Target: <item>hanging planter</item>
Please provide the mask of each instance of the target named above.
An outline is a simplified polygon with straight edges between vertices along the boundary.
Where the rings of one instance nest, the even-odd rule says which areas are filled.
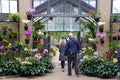
[[[94,18],[96,22],[99,22],[100,20],[100,18],[98,17],[96,17]]]
[[[118,33],[118,40],[120,40],[120,33]]]
[[[113,35],[112,40],[117,40],[117,38],[118,37],[114,36]]]
[[[25,43],[28,44],[29,44],[29,39],[25,39]]]
[[[118,40],[120,40],[120,36],[118,36]]]
[[[100,44],[104,44],[104,39],[100,39]]]
[[[4,38],[0,37],[0,41],[3,41],[3,39]]]
[[[12,39],[13,38],[12,35],[9,35],[9,39]]]
[[[3,31],[3,35],[7,35],[7,31],[5,31],[7,30]]]
[[[26,24],[24,27],[25,32],[27,29],[28,31],[28,26]]]
[[[104,28],[103,27],[99,27],[99,32],[103,33],[102,32],[104,31]]]
[[[119,31],[120,33],[120,28]]]
[[[26,13],[28,21],[29,20],[33,19],[32,18],[32,12],[33,14],[36,10],[33,8],[29,8]]]
[[[13,35],[14,39],[18,39],[17,38],[16,34],[14,37]]]
[[[27,19],[30,20],[32,19],[32,15],[27,15]]]
[[[105,22],[98,22],[99,30],[99,32],[103,32],[104,30],[104,28]]]

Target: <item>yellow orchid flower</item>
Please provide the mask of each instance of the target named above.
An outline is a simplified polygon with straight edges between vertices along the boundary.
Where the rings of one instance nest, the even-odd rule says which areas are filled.
[[[113,58],[113,62],[116,63],[118,62],[116,58]]]

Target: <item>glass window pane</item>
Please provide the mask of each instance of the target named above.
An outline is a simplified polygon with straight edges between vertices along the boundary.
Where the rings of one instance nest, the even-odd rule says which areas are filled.
[[[9,11],[9,4],[8,0],[3,0],[1,1],[2,3],[2,13],[8,13]]]
[[[33,5],[33,7],[35,7],[39,5],[40,4],[40,0],[34,0]]]
[[[96,4],[97,0],[81,0],[92,6],[95,8],[96,8]]]
[[[11,0],[10,3],[10,13],[17,13],[17,1],[15,0]]]
[[[120,0],[113,0],[112,13],[120,13]]]
[[[0,1],[0,14],[2,11],[2,7],[1,0]]]

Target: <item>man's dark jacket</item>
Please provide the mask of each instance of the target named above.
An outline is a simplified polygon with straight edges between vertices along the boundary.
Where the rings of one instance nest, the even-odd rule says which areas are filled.
[[[72,37],[69,41],[68,39],[66,44],[65,51],[65,56],[69,55],[70,54],[75,54],[79,51],[80,47],[80,44],[77,39],[73,38]]]

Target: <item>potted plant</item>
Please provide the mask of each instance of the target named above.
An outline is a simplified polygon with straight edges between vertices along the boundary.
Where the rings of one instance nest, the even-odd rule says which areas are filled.
[[[7,28],[9,28],[5,25],[2,26],[3,35],[7,35]]]
[[[104,39],[100,39],[100,44],[104,44]]]
[[[98,22],[99,30],[99,32],[103,32],[104,30],[104,26],[105,22]]]
[[[20,18],[20,14],[18,13],[12,13],[8,16],[14,21],[18,21]]]
[[[18,33],[19,32],[15,31],[13,33],[13,38],[16,39],[17,39]]]
[[[30,37],[32,33],[32,30],[28,30],[26,31],[25,32],[26,37],[25,42],[27,44],[29,44]]]
[[[37,21],[33,24],[36,31],[44,29],[45,26],[39,21]]]
[[[33,8],[29,8],[27,12],[26,11],[27,19],[30,20],[32,19],[32,12],[33,14],[36,10]]]
[[[117,40],[117,36],[113,36],[112,39],[113,40]]]
[[[118,40],[120,40],[120,33],[118,33]]]
[[[110,15],[112,16],[110,16],[113,21],[116,22],[119,17],[119,14],[117,13],[113,14]]]
[[[25,31],[28,30],[28,23],[31,21],[27,20],[22,20],[22,21],[24,24],[24,29]]]
[[[13,39],[13,32],[8,32],[8,37],[10,40]]]
[[[0,33],[0,41],[3,41],[3,35],[4,34]]]
[[[95,35],[101,39],[102,39],[107,36],[106,35],[105,33],[99,33]]]

